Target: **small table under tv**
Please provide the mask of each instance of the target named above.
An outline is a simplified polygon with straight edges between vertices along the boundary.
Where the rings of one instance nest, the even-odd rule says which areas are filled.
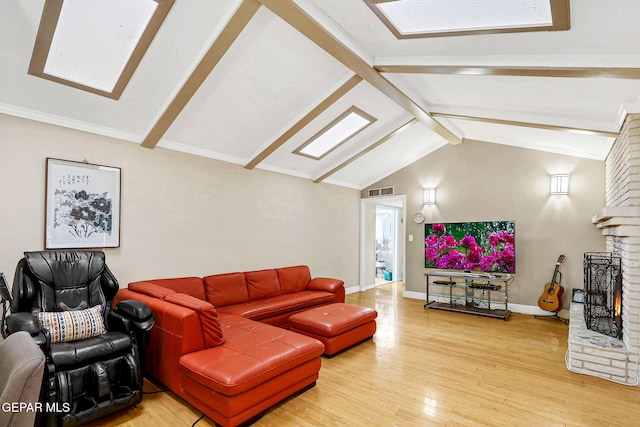
[[[508,309],[508,285],[513,279],[512,274],[496,273],[480,273],[456,271],[431,271],[426,273],[426,301],[424,308],[429,308],[467,313],[507,320],[511,313]],[[431,287],[434,292],[429,292]]]

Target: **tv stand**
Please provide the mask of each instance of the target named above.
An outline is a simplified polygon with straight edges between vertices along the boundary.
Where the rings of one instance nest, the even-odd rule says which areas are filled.
[[[508,284],[513,280],[513,276],[509,274],[479,273],[458,271],[454,272],[435,271],[426,273],[426,301],[424,308],[430,308],[467,313],[507,320],[511,313],[508,309]],[[440,277],[445,279],[429,281],[431,277],[436,278]],[[430,292],[430,287],[434,287],[434,292]]]

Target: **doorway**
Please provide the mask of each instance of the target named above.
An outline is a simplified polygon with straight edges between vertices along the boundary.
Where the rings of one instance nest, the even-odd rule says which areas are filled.
[[[394,280],[394,271],[396,276],[398,271],[397,264],[397,228],[399,217],[399,208],[391,206],[381,205],[375,204],[375,286],[383,284]]]
[[[361,255],[360,278],[360,290],[366,290],[385,283],[403,280],[405,265],[404,257],[405,249],[405,206],[406,196],[396,196],[361,199]]]

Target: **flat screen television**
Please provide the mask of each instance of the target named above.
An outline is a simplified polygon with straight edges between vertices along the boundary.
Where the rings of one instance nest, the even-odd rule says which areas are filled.
[[[515,273],[515,221],[486,221],[484,222],[471,222],[439,223],[425,224],[425,268],[451,269],[465,271]]]

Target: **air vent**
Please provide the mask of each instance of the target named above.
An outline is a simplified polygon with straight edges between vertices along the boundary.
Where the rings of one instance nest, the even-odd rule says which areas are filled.
[[[377,188],[368,190],[368,196],[371,197],[394,195],[394,187],[386,187],[384,188]]]

